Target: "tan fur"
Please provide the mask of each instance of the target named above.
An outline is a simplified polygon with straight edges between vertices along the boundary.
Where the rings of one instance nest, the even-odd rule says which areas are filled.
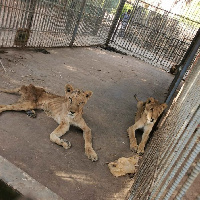
[[[149,98],[148,98],[146,102],[143,102],[136,99],[138,101],[137,106],[137,112],[135,118],[135,124],[127,129],[130,141],[130,149],[133,150],[137,151],[137,153],[144,153],[144,149],[150,133],[154,125],[158,118],[167,106],[165,103],[161,104],[155,99],[151,97]],[[141,142],[138,147],[137,142],[135,136],[135,130],[142,128],[144,129],[144,131]]]
[[[66,149],[70,148],[71,146],[70,142],[59,138],[62,136],[69,130],[70,125],[77,126],[83,130],[83,135],[85,142],[85,154],[93,161],[97,161],[98,159],[97,155],[92,147],[92,140],[91,129],[87,125],[82,117],[83,111],[83,107],[87,102],[90,97],[91,97],[92,93],[91,91],[82,91],[77,89],[73,89],[72,85],[66,85],[65,92],[65,96],[61,96],[46,92],[44,89],[30,84],[29,86],[23,86],[19,88],[13,89],[12,90],[0,89],[1,92],[12,93],[21,95],[21,96],[17,103],[10,105],[0,105],[0,113],[4,111],[11,110],[20,111],[24,110],[25,111],[35,109],[40,109],[45,111],[47,115],[53,118],[59,125],[50,135],[50,140],[55,143],[62,146]]]
[[[128,173],[135,173],[136,171],[136,166],[138,166],[139,157],[138,155],[134,155],[134,156],[128,158],[122,157],[117,160],[113,162],[110,162],[108,165],[109,168],[111,173],[115,176],[117,177],[120,176],[126,175]]]

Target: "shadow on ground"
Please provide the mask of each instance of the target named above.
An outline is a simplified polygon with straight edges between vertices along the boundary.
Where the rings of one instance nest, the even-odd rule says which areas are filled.
[[[123,156],[127,157],[133,154],[129,148],[129,143],[126,131],[128,127],[134,123],[134,114],[136,111],[136,102],[134,99],[134,93],[142,100],[146,100],[147,97],[152,96],[163,102],[165,98],[165,94],[174,76],[132,57],[119,54],[96,48],[63,48],[61,49],[49,49],[50,54],[45,54],[29,50],[15,50],[9,49],[6,54],[1,54],[2,61],[7,73],[0,67],[0,87],[9,88],[17,87],[23,84],[33,84],[47,88],[50,91],[61,95],[64,94],[64,88],[65,84],[69,83],[79,88],[93,91],[93,95],[85,107],[84,112],[84,119],[92,130],[93,138],[93,145],[99,157],[99,161],[92,163],[84,154],[84,142],[81,130],[71,127],[69,132],[64,137],[72,143],[72,148],[68,150],[50,142],[49,135],[57,126],[56,122],[46,116],[43,112],[39,111],[36,119],[32,119],[26,116],[25,112],[5,112],[0,115],[0,154],[18,167],[26,172],[35,179],[59,195],[64,199],[90,200],[120,200],[124,199],[133,181],[127,176],[116,178],[109,172],[106,162],[113,161]],[[16,96],[0,93],[0,104],[8,104],[16,101]]]

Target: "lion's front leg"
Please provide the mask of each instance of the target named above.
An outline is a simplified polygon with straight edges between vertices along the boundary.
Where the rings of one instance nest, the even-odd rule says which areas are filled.
[[[143,154],[144,153],[144,149],[147,141],[149,137],[149,135],[153,127],[154,126],[150,124],[150,125],[145,126],[144,128],[144,132],[142,136],[142,140],[138,147],[137,153],[139,154]]]
[[[85,153],[89,159],[93,161],[97,161],[98,159],[98,157],[92,146],[92,137],[91,130],[87,125],[83,119],[82,119],[80,123],[77,124],[77,126],[81,128],[83,131],[83,135],[85,142]]]
[[[69,129],[69,123],[64,122],[60,122],[62,123],[50,134],[50,140],[55,143],[62,146],[66,149],[69,149],[71,147],[71,143],[68,141],[64,139],[60,139],[60,137],[64,135]]]
[[[143,127],[143,123],[140,122],[140,120],[138,121],[132,126],[127,129],[128,134],[130,141],[130,149],[136,151],[137,151],[138,147],[137,142],[135,135],[135,131],[138,129]]]
[[[130,142],[130,149],[136,151],[137,151],[138,145],[137,146],[137,141],[135,137],[135,130],[136,130],[134,126],[134,125],[130,127],[127,129],[127,130]]]

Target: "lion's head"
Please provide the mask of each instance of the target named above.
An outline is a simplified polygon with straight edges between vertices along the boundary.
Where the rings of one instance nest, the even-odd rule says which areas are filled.
[[[67,114],[73,117],[79,113],[82,113],[84,105],[86,104],[88,100],[92,95],[92,91],[83,91],[78,89],[74,89],[71,85],[67,84],[65,89],[65,93],[66,93],[65,97],[68,103],[68,107],[69,113]]]
[[[165,109],[166,109],[167,105],[166,103],[161,104],[158,102],[159,101],[151,97],[146,100],[148,101],[146,101],[144,106],[145,106],[144,112],[146,115],[147,119],[147,123],[155,123],[158,118]]]

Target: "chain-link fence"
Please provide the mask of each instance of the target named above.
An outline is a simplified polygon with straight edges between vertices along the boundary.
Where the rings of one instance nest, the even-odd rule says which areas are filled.
[[[98,0],[94,1],[90,0],[21,0],[0,0],[0,45],[3,47],[14,47],[18,46],[37,47],[52,47],[81,46],[86,46],[104,44],[111,24],[114,16],[114,12],[113,9],[117,7],[117,3],[109,3],[109,0]]]
[[[156,200],[165,199],[163,200],[174,199],[181,200],[189,187],[200,172],[199,154],[200,152],[200,88],[200,53],[193,65],[190,73],[182,88],[173,102],[164,119],[163,120],[159,130],[154,133],[154,136],[151,142],[148,146],[135,178],[135,181],[128,197],[129,200],[141,200],[148,199]]]
[[[196,33],[200,27],[200,6],[199,1],[195,0],[189,2],[185,1],[152,1],[148,0],[144,1],[138,0],[133,0],[132,3],[125,3],[123,10],[113,35],[109,44],[112,47],[123,52],[137,57],[144,60],[149,63],[168,71],[172,65],[179,64],[190,45]],[[129,16],[127,16],[128,9],[130,12]]]
[[[119,1],[107,0],[0,0],[0,45],[3,47],[15,47],[19,46],[36,47],[56,47],[101,45],[105,44],[117,50],[140,58],[152,64],[168,71],[174,65],[179,64],[187,51],[197,31],[200,27],[200,5],[198,0],[182,1],[173,0],[169,2],[158,0],[154,1],[150,0],[143,1],[139,0],[123,0]],[[128,9],[130,12],[127,16]]]
[[[200,26],[200,5],[198,0],[183,1],[173,0],[175,1],[147,0],[146,1],[136,0],[128,1],[122,0],[118,7],[118,1],[102,0],[0,0],[0,43],[1,47],[51,47],[84,46],[98,45],[105,44],[117,50],[140,58],[154,65],[166,70],[169,70],[172,65],[179,64],[187,53],[188,49]],[[198,160],[195,167],[181,189],[179,189],[179,184],[183,179],[184,174],[191,168],[191,164],[196,162],[197,155],[200,148],[199,144],[200,102],[200,60],[198,55],[190,73],[182,89],[170,108],[165,120],[161,127],[155,134],[150,144],[147,148],[138,172],[135,178],[135,182],[130,192],[129,199],[160,199],[181,198],[196,175],[200,168]]]

